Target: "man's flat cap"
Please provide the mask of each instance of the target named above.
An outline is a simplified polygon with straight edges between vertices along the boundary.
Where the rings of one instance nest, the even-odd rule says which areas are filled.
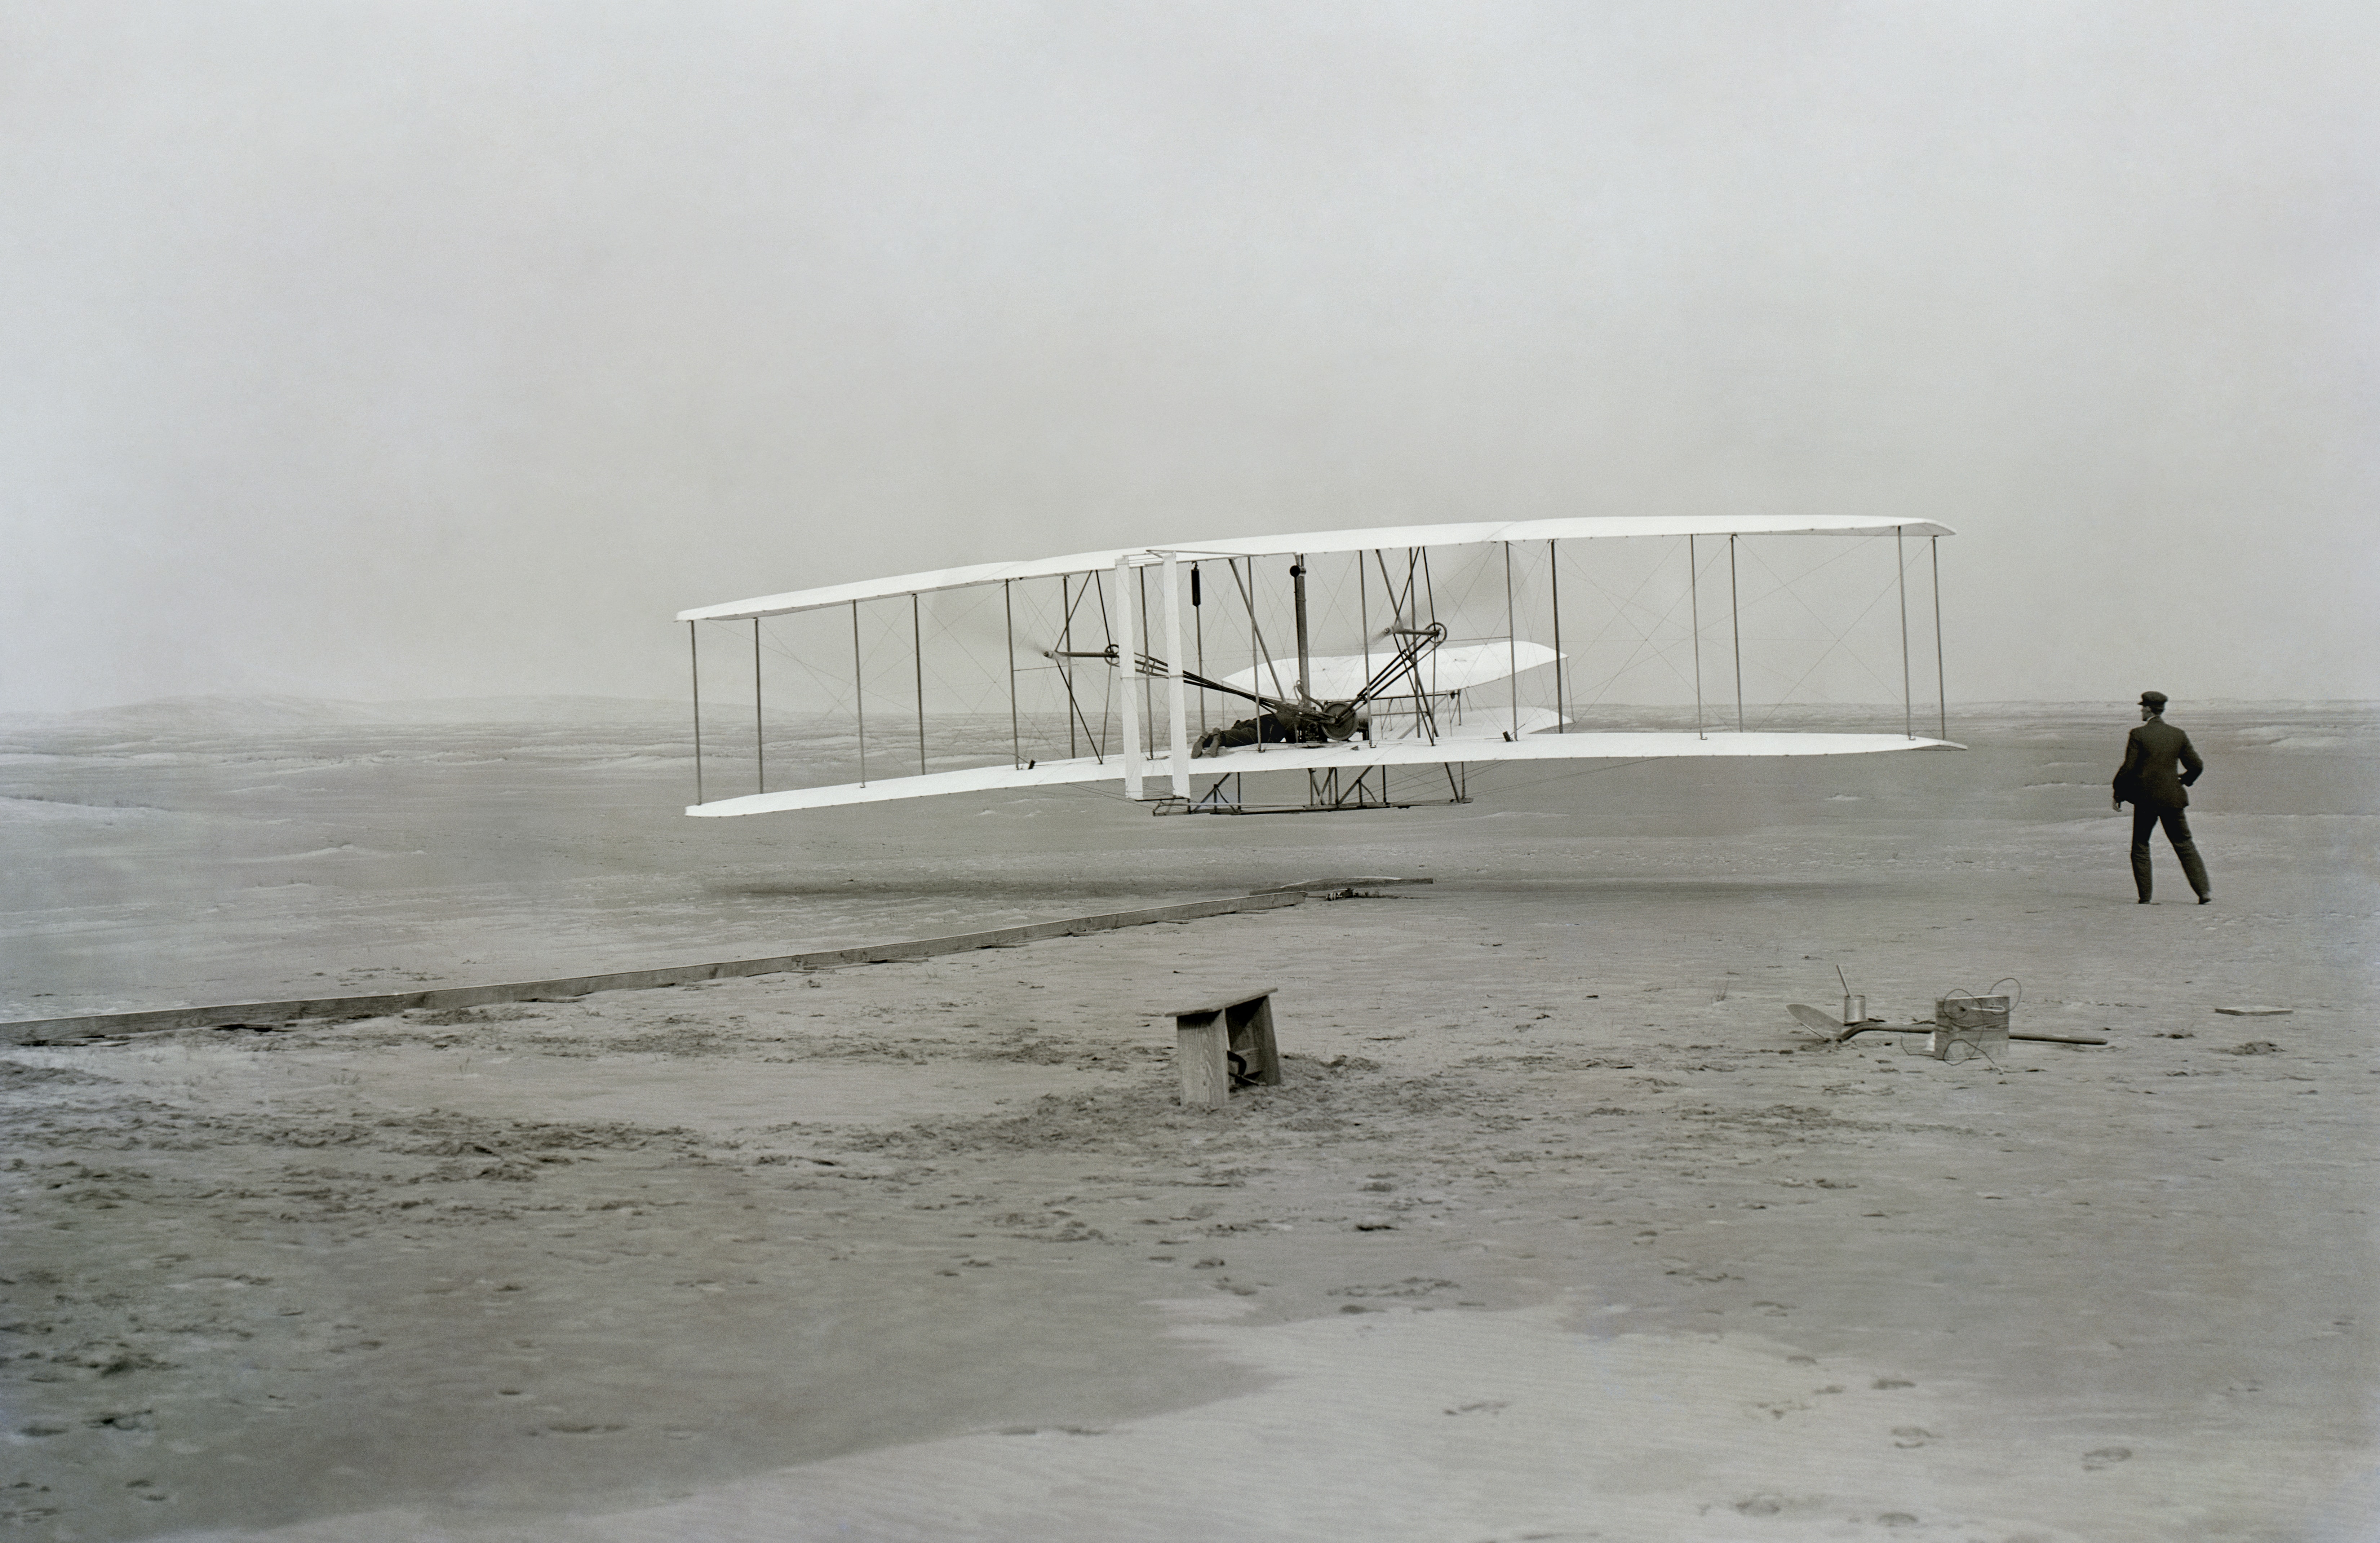
[[[2169,699],[2165,693],[2151,690],[2143,692],[2140,700],[2142,705],[2160,708],[2166,705]]]

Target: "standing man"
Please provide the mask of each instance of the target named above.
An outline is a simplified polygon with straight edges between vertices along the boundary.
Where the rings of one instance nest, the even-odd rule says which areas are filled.
[[[2185,789],[2199,778],[2204,766],[2185,733],[2163,722],[2162,714],[2168,699],[2162,692],[2146,691],[2140,698],[2141,724],[2130,731],[2124,759],[2113,782],[2114,808],[2119,811],[2126,801],[2133,804],[2133,825],[2130,857],[2140,905],[2152,903],[2151,833],[2161,823],[2200,905],[2212,903],[2211,885],[2183,813],[2190,801]]]

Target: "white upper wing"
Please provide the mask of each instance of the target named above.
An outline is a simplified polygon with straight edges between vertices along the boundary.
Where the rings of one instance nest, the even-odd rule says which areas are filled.
[[[1147,565],[1171,553],[1188,560],[1501,542],[1645,537],[1793,534],[1927,537],[1954,533],[1939,522],[1852,516],[1670,516],[1593,517],[1361,529],[1107,550],[1031,561],[970,565],[800,590],[682,611],[677,621],[724,620],[780,614],[898,595],[929,593],[974,585],[1111,569],[1120,559]]]

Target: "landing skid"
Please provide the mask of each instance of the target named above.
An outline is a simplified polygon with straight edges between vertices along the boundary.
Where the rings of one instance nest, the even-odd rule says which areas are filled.
[[[1305,803],[1249,803],[1245,796],[1245,773],[1236,772],[1220,775],[1205,793],[1194,798],[1168,797],[1152,801],[1151,813],[1160,816],[1198,814],[1229,815],[1294,814],[1457,805],[1472,802],[1467,794],[1467,769],[1458,762],[1442,765],[1451,796],[1443,797],[1391,797],[1389,793],[1389,767],[1374,767],[1351,775],[1336,769],[1305,772],[1308,797]]]

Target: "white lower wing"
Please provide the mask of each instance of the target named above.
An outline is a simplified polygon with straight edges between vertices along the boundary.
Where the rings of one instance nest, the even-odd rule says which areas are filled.
[[[1230,774],[1310,770],[1357,772],[1373,767],[1446,763],[1855,755],[1921,749],[1964,749],[1954,742],[1882,735],[1776,733],[1710,734],[1671,733],[1540,733],[1514,739],[1443,735],[1434,744],[1421,737],[1370,744],[1358,740],[1323,745],[1245,747],[1190,762],[1190,780],[1198,791]],[[1125,772],[1121,757],[1044,761],[1031,766],[997,765],[851,784],[745,796],[688,807],[689,816],[727,817],[1039,786],[1122,782]],[[1174,792],[1169,757],[1158,757],[1143,759],[1144,794],[1154,796]]]

